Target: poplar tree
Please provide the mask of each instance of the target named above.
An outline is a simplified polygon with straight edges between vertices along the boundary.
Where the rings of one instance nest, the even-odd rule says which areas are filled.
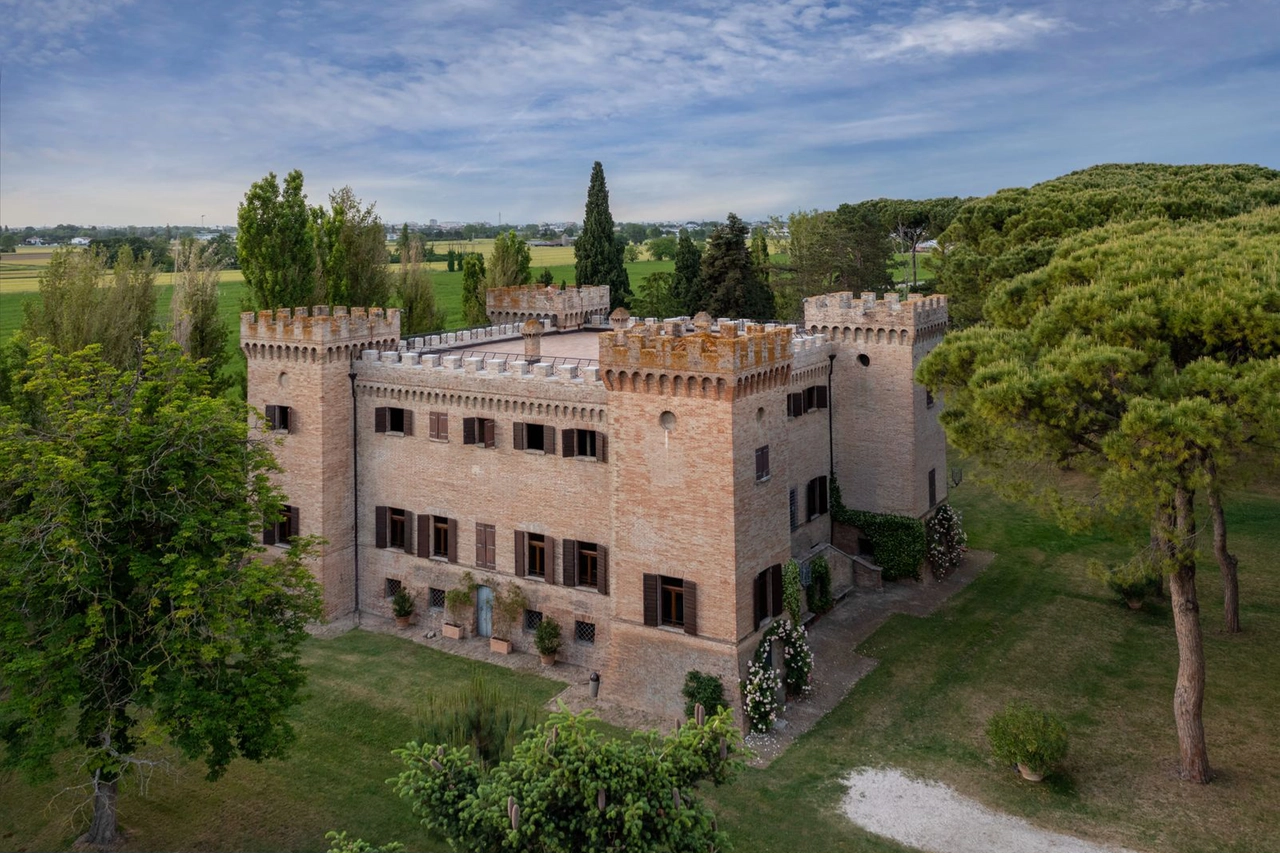
[[[282,189],[274,172],[252,184],[238,210],[237,253],[245,282],[252,294],[255,307],[259,310],[310,305],[317,295],[315,284],[316,260],[310,213],[307,207],[301,170],[293,170],[287,176]]]
[[[702,252],[693,241],[687,230],[682,228],[679,232],[677,244],[674,255],[674,270],[671,285],[671,292],[680,312],[691,317],[708,308],[708,303],[703,286],[701,275]]]
[[[202,245],[193,238],[183,238],[175,257],[174,289],[171,304],[171,333],[174,340],[191,359],[205,363],[203,368],[215,387],[222,387],[219,374],[228,357],[226,347],[228,330],[218,313],[218,294],[220,263],[218,259],[218,247],[206,244]]]
[[[470,327],[486,325],[488,321],[486,301],[486,289],[485,285],[486,275],[484,257],[478,253],[466,253],[462,262],[462,304],[465,324]]]
[[[532,282],[531,263],[531,254],[527,243],[512,229],[505,234],[501,234],[496,238],[487,268],[486,281],[486,288],[498,288],[527,285]]]
[[[709,238],[707,248],[702,258],[701,273],[704,285],[709,294],[710,312],[717,317],[746,318],[761,321],[770,319],[774,316],[773,295],[760,278],[747,246],[748,228],[736,214],[730,212],[726,223],[716,228]]]
[[[630,306],[632,294],[623,258],[624,247],[615,240],[614,223],[609,206],[609,198],[602,164],[598,160],[593,165],[587,197],[582,231],[574,243],[576,283],[580,286],[610,286],[611,309]]]

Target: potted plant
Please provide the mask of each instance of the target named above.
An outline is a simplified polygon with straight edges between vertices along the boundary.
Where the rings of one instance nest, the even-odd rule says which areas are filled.
[[[408,627],[415,611],[416,599],[416,594],[410,594],[407,589],[402,586],[392,596],[392,607],[398,628]]]
[[[446,619],[442,627],[442,634],[450,639],[465,639],[465,625],[469,610],[473,605],[473,598],[476,585],[470,573],[468,572],[463,575],[461,586],[448,590],[445,596]]]
[[[490,650],[496,653],[510,654],[513,649],[513,639],[516,625],[528,606],[528,601],[523,589],[509,581],[494,597],[493,610],[495,632],[490,639]]]
[[[554,665],[556,656],[561,646],[561,627],[554,619],[546,617],[539,624],[535,632],[535,645],[539,653],[542,665]]]
[[[994,755],[1000,762],[1016,766],[1022,776],[1029,781],[1041,781],[1049,770],[1065,756],[1067,749],[1067,735],[1062,722],[1055,716],[1037,710],[1023,702],[1013,702],[991,718],[987,727],[987,735]]]

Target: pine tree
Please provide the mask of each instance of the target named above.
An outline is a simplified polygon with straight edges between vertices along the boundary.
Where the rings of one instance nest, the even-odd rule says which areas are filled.
[[[772,294],[760,278],[747,246],[748,228],[734,213],[729,213],[727,222],[710,235],[706,251],[703,256],[701,270],[703,282],[710,297],[710,312],[716,316],[760,320],[770,319],[774,315]]]
[[[680,311],[691,317],[709,307],[706,300],[701,278],[702,253],[685,229],[680,229],[677,245],[674,255],[675,266],[671,290]]]
[[[576,280],[579,286],[590,285],[594,286],[603,285],[610,287],[611,309],[629,306],[631,301],[630,282],[624,265],[622,249],[614,239],[614,223],[609,207],[609,199],[602,164],[597,160],[593,166],[587,198],[582,231],[574,244]]]

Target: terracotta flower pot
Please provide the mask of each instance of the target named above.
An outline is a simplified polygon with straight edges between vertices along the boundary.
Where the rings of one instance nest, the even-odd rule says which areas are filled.
[[[555,664],[556,658],[556,654],[540,654],[540,660],[543,666],[551,666]]]
[[[513,644],[510,640],[500,639],[492,636],[489,641],[489,645],[492,652],[506,655],[511,653],[513,649]]]
[[[1039,782],[1043,780],[1045,773],[1032,771],[1026,764],[1019,763],[1017,767],[1022,777],[1028,781]]]
[[[1142,598],[1130,598],[1126,600],[1128,608],[1132,610],[1140,610],[1144,602]]]
[[[411,616],[397,616],[395,617],[397,628],[406,628],[410,626]]]
[[[447,638],[460,640],[465,638],[465,629],[461,626],[451,624],[446,622],[442,627],[442,634]]]

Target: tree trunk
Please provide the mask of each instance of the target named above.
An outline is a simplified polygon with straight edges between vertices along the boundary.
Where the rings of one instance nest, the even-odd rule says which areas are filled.
[[[1238,562],[1237,558],[1228,551],[1227,542],[1226,520],[1218,487],[1216,465],[1210,460],[1206,467],[1210,478],[1208,497],[1213,534],[1213,549],[1220,568],[1224,593],[1224,620],[1226,633],[1236,633],[1241,631],[1239,616]]]
[[[117,797],[118,779],[103,781],[98,772],[95,776],[93,815],[91,823],[85,834],[79,839],[79,843],[101,847],[114,846],[120,839],[117,818]]]
[[[1176,570],[1170,577],[1170,593],[1179,653],[1179,660],[1174,699],[1174,714],[1179,743],[1181,772],[1182,779],[1206,784],[1211,778],[1202,717],[1205,677],[1205,662],[1195,578],[1195,525],[1192,493],[1180,487],[1176,496],[1175,521],[1167,551],[1173,559]]]

